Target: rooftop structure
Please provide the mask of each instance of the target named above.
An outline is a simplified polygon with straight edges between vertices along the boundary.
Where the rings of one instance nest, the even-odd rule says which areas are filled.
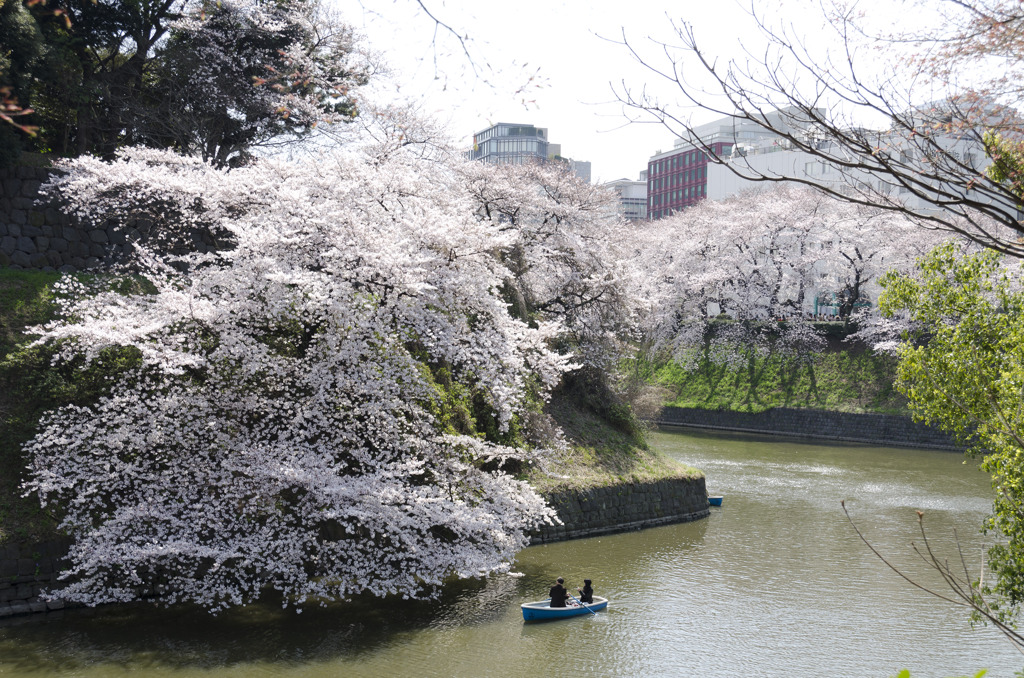
[[[850,168],[842,169],[825,161],[820,157],[794,147],[791,141],[748,120],[726,117],[695,128],[691,137],[677,139],[670,151],[655,153],[648,162],[648,219],[659,219],[691,206],[704,199],[718,200],[766,185],[752,177],[799,178],[834,187],[839,192],[865,189],[904,200],[909,209],[925,212],[936,208],[923,196],[913,196],[907,188],[887,183],[884,178]],[[825,135],[817,139],[818,130],[810,124],[802,127],[793,124],[792,110],[767,114],[771,127],[790,134],[816,149],[827,149],[831,143]],[[936,141],[947,153],[972,167],[980,167],[987,162],[982,148],[965,136],[950,136]],[[885,131],[855,130],[866,139],[876,139],[872,143],[880,147],[888,145],[901,155],[903,162],[914,162],[915,150],[912,144],[902,143],[899,136]],[[708,150],[726,164],[710,161]]]
[[[525,124],[499,123],[473,135],[473,147],[468,156],[472,160],[497,164],[521,164],[539,161],[543,162],[560,154],[560,145],[548,142],[548,129]]]

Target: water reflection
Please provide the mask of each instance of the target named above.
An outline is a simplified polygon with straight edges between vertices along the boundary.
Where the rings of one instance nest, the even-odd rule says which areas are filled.
[[[12,620],[0,633],[0,674],[14,670],[69,672],[104,663],[142,668],[207,669],[251,662],[272,662],[286,665],[329,661],[338,657],[381,652],[404,634],[492,622],[502,617],[510,605],[525,593],[517,578],[503,576],[457,583],[446,588],[439,601],[378,601],[367,597],[344,605],[306,606],[301,614],[270,601],[213,616],[191,605],[165,608],[146,603],[90,609],[69,610],[63,613]]]
[[[952,453],[861,447],[822,447],[798,442],[737,437],[658,434],[653,443],[707,473],[709,492],[725,495],[725,504],[704,521],[534,547],[520,553],[516,567],[521,576],[500,576],[452,585],[434,602],[359,600],[347,605],[309,606],[299,615],[272,602],[212,617],[192,608],[161,609],[148,605],[69,611],[62,616],[0,627],[0,674],[18,676],[116,676],[137,672],[158,676],[501,676],[650,676],[707,675],[794,676],[890,676],[906,666],[917,676],[971,675],[986,667],[991,678],[1010,677],[1024,660],[991,629],[972,630],[962,612],[905,585],[862,546],[838,506],[843,498],[870,539],[913,575],[928,576],[908,545],[917,538],[915,510],[922,507],[937,538],[957,528],[969,553],[980,555],[986,540],[976,532],[992,501],[987,479]],[[518,604],[543,597],[556,576],[564,576],[571,592],[587,577],[612,603],[606,612],[547,624],[523,625]]]

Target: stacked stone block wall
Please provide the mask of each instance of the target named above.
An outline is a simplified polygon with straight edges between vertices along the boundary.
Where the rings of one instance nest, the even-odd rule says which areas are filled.
[[[31,546],[0,545],[0,620],[21,615],[64,609],[66,603],[60,600],[43,600],[40,595],[43,590],[56,586],[70,543],[64,539]]]
[[[126,261],[133,252],[132,243],[149,236],[151,230],[146,223],[131,220],[120,225],[115,219],[99,224],[86,224],[41,200],[40,188],[55,171],[46,167],[17,166],[0,169],[0,267],[69,272],[95,269]],[[214,249],[212,241],[205,234],[193,233],[189,249],[206,252]]]
[[[950,436],[935,427],[915,422],[911,418],[892,415],[848,413],[820,410],[777,408],[755,413],[689,408],[666,407],[660,412],[656,424],[672,428],[676,426],[734,431],[882,445],[963,451]]]
[[[695,478],[667,479],[645,483],[627,483],[583,490],[556,490],[547,494],[546,499],[557,512],[563,524],[546,526],[532,536],[531,543],[537,544],[632,530],[699,519],[710,515],[704,476]]]

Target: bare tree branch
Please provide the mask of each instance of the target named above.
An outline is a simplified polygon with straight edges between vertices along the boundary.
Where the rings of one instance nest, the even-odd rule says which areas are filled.
[[[934,552],[924,527],[923,512],[917,511],[918,520],[923,546],[912,544],[914,550],[922,559],[927,566],[939,574],[947,588],[945,592],[925,585],[913,579],[896,566],[873,546],[863,534],[852,519],[843,500],[841,504],[844,513],[859,538],[880,561],[901,578],[913,586],[935,597],[952,604],[970,609],[977,618],[996,627],[1014,646],[1017,650],[1024,654],[1024,636],[1000,617],[992,602],[984,597],[985,590],[982,583],[984,566],[977,582],[971,580],[960,542],[954,530],[954,539],[963,574],[955,573],[949,563]]]
[[[662,125],[709,156],[711,162],[750,182],[798,182],[842,200],[910,215],[922,227],[952,231],[1012,256],[1024,256],[1019,196],[1009,186],[989,178],[984,171],[985,132],[993,130],[1012,135],[1024,134],[1024,124],[1015,110],[975,91],[955,92],[939,103],[920,104],[918,90],[932,83],[919,68],[900,71],[893,67],[870,79],[862,77],[851,32],[855,29],[849,13],[830,17],[839,49],[830,53],[826,61],[782,30],[774,29],[754,14],[755,23],[769,44],[763,54],[722,62],[704,50],[690,24],[674,23],[678,44],[653,43],[658,57],[649,57],[624,36],[622,42],[635,59],[682,99],[684,106],[666,105],[645,87],[636,91],[624,83],[615,93],[625,106]],[[781,148],[824,162],[839,180],[792,171],[767,170],[751,156],[717,154],[687,113],[691,106],[753,126],[774,137]],[[866,129],[856,121],[873,119],[885,121],[881,129]],[[689,84],[683,74],[694,74],[706,78],[707,86]]]

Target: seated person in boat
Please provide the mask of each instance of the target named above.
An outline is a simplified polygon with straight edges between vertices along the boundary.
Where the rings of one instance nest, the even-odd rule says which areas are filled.
[[[584,588],[578,588],[577,590],[580,594],[580,602],[587,604],[593,603],[593,592],[592,581],[589,579],[584,579]]]
[[[568,594],[567,590],[563,587],[564,581],[563,577],[558,577],[556,581],[556,585],[551,588],[549,593],[550,597],[550,607],[553,608],[557,607],[562,608],[566,607],[566,602]]]

